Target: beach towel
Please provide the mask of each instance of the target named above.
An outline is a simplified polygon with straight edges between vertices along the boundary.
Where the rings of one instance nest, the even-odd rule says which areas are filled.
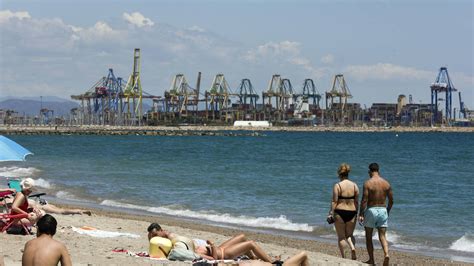
[[[120,236],[135,238],[139,238],[140,236],[135,234],[120,232],[107,231],[99,230],[95,228],[86,226],[84,226],[80,228],[72,227],[72,230],[80,234],[83,234],[88,235],[94,237],[103,238],[122,237]]]

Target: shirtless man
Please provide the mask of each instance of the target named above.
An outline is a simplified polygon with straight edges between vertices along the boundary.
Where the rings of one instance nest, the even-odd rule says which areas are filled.
[[[369,174],[370,178],[364,183],[363,190],[363,195],[360,206],[361,206],[359,216],[359,222],[364,224],[366,239],[366,245],[369,257],[369,260],[365,263],[374,264],[374,250],[372,241],[373,229],[377,227],[380,242],[382,246],[384,254],[384,265],[388,265],[389,263],[388,243],[386,237],[386,230],[388,226],[388,217],[393,204],[393,196],[392,189],[389,182],[387,181],[379,175],[379,166],[376,162],[369,165]],[[388,205],[385,203],[388,197]]]
[[[70,257],[65,245],[53,239],[54,234],[56,233],[57,223],[56,219],[52,216],[46,213],[43,217],[38,220],[37,225],[37,238],[29,241],[25,245],[22,260],[22,266],[37,265],[57,265],[60,261],[62,266],[67,266],[72,265]]]

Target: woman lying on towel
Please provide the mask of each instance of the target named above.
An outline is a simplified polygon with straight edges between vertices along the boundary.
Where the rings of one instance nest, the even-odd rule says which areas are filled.
[[[289,258],[286,261],[282,262],[280,261],[271,263],[255,260],[245,260],[239,261],[239,265],[248,266],[301,266],[309,266],[309,261],[306,252],[301,252]]]
[[[62,208],[49,203],[43,204],[39,204],[37,203],[33,200],[29,200],[29,205],[40,210],[44,211],[45,213],[54,214],[64,214],[66,215],[81,214],[91,215],[91,210],[75,209]]]
[[[205,246],[200,245],[196,247],[195,252],[201,256],[206,259],[233,259],[243,255],[245,255],[252,259],[259,259],[265,262],[271,263],[280,262],[274,260],[264,252],[262,248],[253,241],[247,240],[244,234],[240,234],[235,236],[218,246],[214,245],[214,244],[211,240],[207,240],[207,245]],[[299,264],[284,264],[287,265],[301,265]],[[304,254],[303,258],[306,257],[307,258],[306,254]],[[303,265],[309,265],[307,264],[300,264]],[[258,265],[264,265],[263,263]]]
[[[22,180],[20,184],[21,188],[21,191],[16,193],[15,197],[12,204],[11,210],[11,214],[27,214],[29,218],[22,218],[21,223],[25,224],[29,224],[33,225],[44,214],[40,210],[35,208],[31,209],[29,205],[27,197],[31,194],[34,188],[34,180],[30,178],[25,178],[27,179]]]

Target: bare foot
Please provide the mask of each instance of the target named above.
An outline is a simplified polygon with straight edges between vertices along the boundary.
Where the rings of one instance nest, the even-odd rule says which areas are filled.
[[[357,250],[351,250],[351,259],[353,260],[357,260],[356,251]]]
[[[388,256],[384,258],[383,264],[384,266],[388,266],[389,264],[389,257]]]

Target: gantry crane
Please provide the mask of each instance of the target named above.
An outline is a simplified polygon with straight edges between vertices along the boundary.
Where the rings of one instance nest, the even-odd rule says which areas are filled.
[[[457,91],[454,86],[449,76],[448,72],[447,67],[441,67],[434,83],[432,83],[430,87],[431,89],[431,100],[432,120],[432,124],[439,122],[438,113],[438,93],[445,92],[445,114],[446,122],[450,125],[453,117],[452,114],[452,92]]]
[[[319,109],[320,107],[321,94],[317,91],[316,87],[313,80],[311,79],[305,79],[303,83],[302,92],[303,93],[298,94],[294,94],[294,98],[295,102],[303,100],[308,101],[309,105],[310,103],[314,109]]]
[[[277,115],[277,120],[285,119],[285,114],[288,109],[292,103],[293,95],[294,94],[293,89],[291,83],[289,79],[282,79],[279,74],[274,74],[271,79],[269,83],[268,87],[266,91],[262,92],[262,101],[264,105],[264,115],[267,111],[267,109],[270,109],[270,116],[273,109],[274,109]],[[272,102],[272,98],[275,98],[275,108],[273,108]]]
[[[226,122],[228,119],[227,115],[230,110],[231,104],[230,96],[237,94],[233,94],[225,78],[224,74],[220,73],[216,74],[212,82],[212,84],[209,90],[205,92],[206,114],[206,118],[209,118],[209,112],[211,112],[212,119],[215,120],[218,113],[221,119],[223,115]]]
[[[251,109],[256,109],[257,102],[259,98],[259,96],[255,91],[251,82],[249,79],[242,79],[240,84],[239,87],[239,98],[240,104],[242,104],[244,109],[248,109],[253,110]]]
[[[135,124],[135,123],[138,118],[138,123],[140,126],[142,115],[142,101],[143,93],[141,84],[140,71],[140,49],[136,48],[134,51],[134,57],[133,70],[129,77],[127,82],[125,86],[124,92],[125,99],[123,108],[124,108],[126,119],[129,120],[127,124],[131,123]]]
[[[165,91],[165,98],[166,112],[178,113],[180,117],[183,116],[187,116],[189,107],[191,106],[191,111],[197,112],[199,92],[188,84],[186,77],[182,74],[176,74],[173,78],[169,91]]]
[[[326,94],[326,110],[329,110],[333,115],[333,121],[339,120],[339,121],[343,122],[346,115],[346,111],[347,99],[352,98],[352,95],[345,81],[343,74],[335,75],[333,80],[332,87]],[[334,100],[337,99],[337,101]],[[329,104],[330,101],[330,106]]]
[[[112,68],[110,68],[107,75],[103,77],[95,83],[84,93],[80,95],[71,95],[72,99],[81,101],[81,107],[78,114],[82,116],[81,123],[96,124],[118,124],[121,119],[121,98],[123,95],[123,90],[124,86],[120,77],[116,77]]]

